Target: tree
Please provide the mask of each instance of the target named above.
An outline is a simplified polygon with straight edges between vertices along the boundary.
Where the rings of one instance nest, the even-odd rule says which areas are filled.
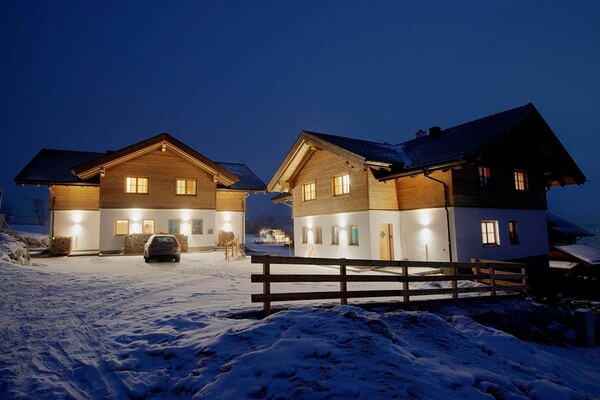
[[[5,220],[7,224],[9,224],[11,219],[14,214],[14,210],[12,204],[9,202],[3,201],[0,207],[0,214],[3,214]]]
[[[33,207],[32,209],[36,216],[40,225],[45,225],[47,218],[48,214],[46,204],[44,200],[40,199],[34,199],[33,202]]]

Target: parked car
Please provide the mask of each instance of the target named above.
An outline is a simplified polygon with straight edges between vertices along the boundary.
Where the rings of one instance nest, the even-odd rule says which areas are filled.
[[[154,234],[149,238],[144,247],[143,257],[146,263],[149,263],[151,259],[160,260],[158,259],[173,260],[176,262],[180,262],[181,254],[181,246],[175,236],[168,234]]]

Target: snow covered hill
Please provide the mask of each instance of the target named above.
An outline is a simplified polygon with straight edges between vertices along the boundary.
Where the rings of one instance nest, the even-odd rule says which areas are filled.
[[[246,261],[224,262],[222,253],[184,254],[181,263],[144,263],[142,257],[71,257],[39,259],[29,267],[0,261],[0,399],[42,398],[109,399],[147,398],[156,399],[274,399],[278,398],[313,399],[456,399],[600,399],[600,350],[553,346],[522,340],[502,331],[482,325],[458,307],[426,311],[369,311],[350,305],[325,308],[297,305],[264,319],[250,318],[260,306],[250,303],[250,294],[261,288],[249,280],[261,268]],[[512,300],[490,304],[489,309],[500,317],[536,306],[529,302]],[[331,272],[323,267],[304,267],[307,273]]]

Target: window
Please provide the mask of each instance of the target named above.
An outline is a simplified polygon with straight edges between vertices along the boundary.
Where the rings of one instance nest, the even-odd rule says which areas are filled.
[[[479,170],[479,179],[480,187],[490,187],[491,185],[491,169],[488,167],[481,167],[480,165]]]
[[[192,222],[192,234],[203,234],[203,219],[193,219]]]
[[[307,183],[302,185],[303,202],[304,201],[308,201],[317,199],[316,198],[316,185],[314,181],[313,182]]]
[[[333,186],[333,196],[337,196],[350,193],[350,182],[349,173],[344,175],[337,176],[332,178]]]
[[[171,234],[179,234],[180,232],[180,220],[178,219],[169,219],[168,224],[168,233]]]
[[[331,244],[334,245],[339,245],[339,235],[340,227],[338,226],[332,226],[331,229]]]
[[[317,226],[316,228],[315,226],[315,244],[321,244],[323,243],[322,234],[322,228],[321,226]]]
[[[356,225],[350,225],[349,236],[349,245],[353,245],[358,246],[359,244],[359,233],[358,226]]]
[[[142,227],[144,235],[145,234],[154,234],[155,232],[155,220],[153,219],[144,219],[143,222]]]
[[[129,223],[128,219],[116,219],[115,224],[115,235],[117,236],[121,236],[128,235],[129,233]]]
[[[195,196],[197,193],[197,185],[196,180],[186,179],[176,179],[176,195],[186,195]]]
[[[513,244],[520,244],[519,240],[518,227],[517,221],[509,221],[509,227],[510,243]]]
[[[498,232],[498,221],[481,221],[482,242],[484,246],[492,246],[499,245]]]
[[[125,193],[136,193],[147,194],[149,187],[149,182],[148,178],[134,177],[126,177],[125,184]]]
[[[515,189],[520,191],[524,191],[528,190],[528,180],[527,173],[526,171],[518,170],[514,170]]]
[[[301,239],[301,243],[305,244],[308,243],[308,230],[306,226],[303,226],[302,228]]]

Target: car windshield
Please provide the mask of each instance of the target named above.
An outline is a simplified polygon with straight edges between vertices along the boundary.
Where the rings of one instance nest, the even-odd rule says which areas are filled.
[[[154,238],[152,243],[157,244],[174,244],[176,243],[176,239],[174,237],[166,236],[158,236]]]

